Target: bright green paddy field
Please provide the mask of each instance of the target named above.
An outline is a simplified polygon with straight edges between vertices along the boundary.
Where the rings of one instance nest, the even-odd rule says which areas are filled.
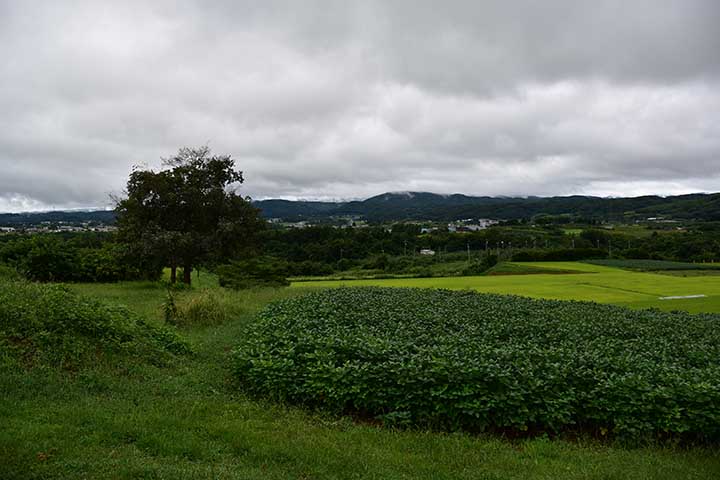
[[[405,278],[346,280],[328,280],[293,282],[292,287],[384,286],[389,287],[441,288],[458,290],[467,289],[491,293],[510,294],[541,298],[590,301],[620,305],[635,308],[656,308],[664,310],[685,310],[693,313],[708,312],[720,312],[720,276],[715,275],[699,276],[682,276],[632,271],[577,262],[515,262],[510,265],[521,267],[532,267],[526,270],[547,269],[548,273],[459,277]],[[665,297],[687,297],[683,298],[669,298]]]

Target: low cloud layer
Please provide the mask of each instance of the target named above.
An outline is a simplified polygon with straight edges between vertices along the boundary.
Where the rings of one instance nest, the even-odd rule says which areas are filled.
[[[120,192],[133,165],[156,166],[180,147],[209,144],[215,152],[232,154],[247,179],[242,191],[256,198],[357,198],[397,189],[485,195],[629,195],[720,191],[720,3],[713,0],[496,2],[373,1],[353,2],[43,2],[0,0],[0,211],[109,205],[109,194]]]

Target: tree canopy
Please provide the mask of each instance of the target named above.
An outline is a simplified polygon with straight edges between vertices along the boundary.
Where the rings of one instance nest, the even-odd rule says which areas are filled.
[[[228,155],[212,155],[208,146],[197,148],[181,148],[175,157],[163,159],[164,169],[157,171],[135,168],[127,181],[127,197],[118,201],[116,207],[119,240],[132,246],[136,254],[153,263],[171,268],[171,277],[174,282],[176,267],[183,267],[183,282],[190,284],[192,270],[202,263],[212,263],[236,257],[242,251],[252,247],[256,233],[265,226],[258,209],[252,206],[249,199],[238,194],[235,189],[245,181],[242,172],[235,169],[235,161]]]

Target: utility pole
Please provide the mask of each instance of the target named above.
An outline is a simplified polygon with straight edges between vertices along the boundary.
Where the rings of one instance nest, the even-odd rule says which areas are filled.
[[[405,240],[404,243],[404,256],[407,256],[407,240]]]
[[[611,239],[609,239],[608,242],[608,258],[611,258],[612,256],[612,250]]]
[[[470,260],[470,250],[469,239],[466,244],[467,244],[467,256],[469,262]]]

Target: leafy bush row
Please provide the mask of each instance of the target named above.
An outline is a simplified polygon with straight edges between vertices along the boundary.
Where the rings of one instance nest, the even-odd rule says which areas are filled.
[[[674,270],[705,270],[720,269],[720,264],[706,263],[694,263],[644,259],[645,260],[623,259],[607,259],[603,260],[588,260],[583,263],[634,270],[647,271]]]
[[[75,294],[62,285],[39,284],[22,281],[0,281],[0,358],[32,365],[45,365],[73,369],[108,355],[125,354],[160,361],[174,354],[183,354],[189,352],[189,345],[171,330],[150,325],[124,307],[109,305],[96,300]]]
[[[425,425],[448,429],[536,431],[582,430],[631,437],[642,437],[655,434],[679,434],[716,441],[720,439],[720,316],[640,311],[585,302],[566,302],[443,290],[375,288],[344,288],[317,292],[269,305],[261,314],[245,342],[233,352],[234,371],[243,386],[253,392],[292,402],[379,417],[386,422]]]
[[[576,261],[586,259],[606,258],[609,252],[605,249],[593,248],[564,248],[562,249],[553,249],[549,250],[537,249],[532,249],[520,250],[513,254],[511,260],[517,262],[552,261]]]

